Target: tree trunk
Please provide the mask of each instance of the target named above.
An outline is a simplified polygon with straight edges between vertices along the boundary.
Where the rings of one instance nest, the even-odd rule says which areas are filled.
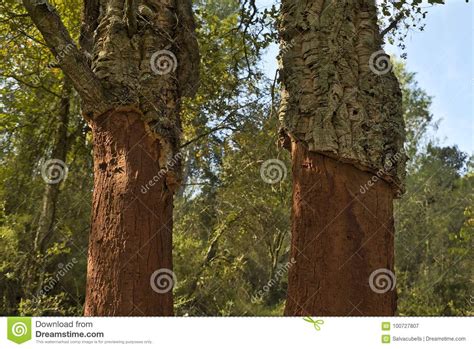
[[[63,81],[61,98],[59,102],[55,125],[56,127],[52,137],[53,141],[51,153],[47,160],[51,161],[50,165],[45,167],[43,172],[45,184],[38,221],[34,235],[32,257],[26,261],[28,264],[28,269],[25,275],[25,288],[31,297],[36,297],[43,286],[46,265],[45,260],[45,253],[47,249],[49,241],[54,231],[54,223],[56,215],[56,209],[60,191],[60,187],[64,180],[64,170],[63,166],[66,162],[68,147],[68,128],[70,116],[71,86],[67,78],[64,78]]]
[[[379,33],[375,0],[302,1],[296,0],[282,0],[280,31],[282,44],[280,58],[283,88],[280,114],[284,147],[291,149],[293,172],[292,242],[290,258],[297,260],[290,270],[286,315],[393,315],[396,308],[395,280],[393,272],[394,257],[393,244],[393,198],[402,192],[406,157],[403,150],[404,126],[401,108],[401,93],[397,81],[390,68],[390,61],[381,49],[382,41]]]
[[[172,289],[175,279],[171,269],[172,198],[180,179],[180,160],[179,147],[181,130],[180,111],[181,97],[193,95],[197,90],[199,79],[199,51],[194,33],[195,27],[191,0],[85,0],[79,50],[51,4],[47,1],[22,0],[26,9],[62,68],[81,97],[83,114],[92,129],[94,140],[94,186],[85,311],[85,315],[172,315]]]
[[[94,140],[94,189],[88,267],[87,289],[85,315],[113,315],[117,316],[140,315],[173,315],[173,300],[170,286],[168,292],[156,293],[152,287],[151,275],[157,270],[163,268],[172,271],[172,208],[173,194],[166,182],[166,176],[161,176],[159,159],[163,152],[159,140],[146,130],[140,113],[132,110],[110,112],[98,118],[91,123]],[[144,194],[142,189],[149,188]],[[147,185],[153,179],[153,185]]]
[[[396,294],[390,285],[387,293],[378,293],[371,289],[379,290],[373,281],[372,289],[369,280],[371,273],[381,268],[393,270],[394,260],[393,249],[394,245],[393,194],[389,184],[380,180],[367,192],[363,194],[359,190],[371,180],[372,175],[349,164],[344,164],[324,155],[308,151],[306,145],[292,141],[293,183],[292,232],[291,257],[297,261],[289,272],[289,286],[285,314],[298,316],[309,315],[337,316],[346,315],[393,315],[396,307]]]
[[[42,201],[41,211],[35,235],[34,244],[34,249],[37,254],[41,254],[45,251],[45,247],[52,232],[60,186],[64,178],[58,177],[58,181],[53,181],[50,183],[46,183]],[[57,128],[54,135],[54,141],[51,153],[51,160],[58,160],[63,163],[66,163],[66,158],[68,146],[68,127],[69,121],[71,85],[65,77],[63,84],[61,100],[60,101],[56,125]]]

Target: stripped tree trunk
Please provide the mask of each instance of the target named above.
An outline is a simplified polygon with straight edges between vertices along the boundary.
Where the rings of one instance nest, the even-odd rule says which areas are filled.
[[[75,45],[54,9],[47,1],[23,0],[25,7],[64,71],[81,97],[83,113],[92,130],[94,141],[94,183],[86,294],[85,315],[173,315],[172,285],[175,280],[172,273],[171,242],[173,195],[179,183],[180,98],[193,95],[197,87],[199,57],[190,0],[85,0],[80,51]]]
[[[393,268],[394,263],[393,236],[393,198],[402,192],[406,156],[403,151],[404,129],[401,107],[401,94],[397,80],[391,71],[389,59],[381,50],[382,41],[379,33],[375,0],[316,0],[310,1],[282,0],[280,29],[281,39],[281,76],[283,85],[280,115],[282,122],[282,143],[291,151],[293,172],[292,243],[290,258],[297,260],[289,272],[288,296],[285,315],[393,315],[396,309],[396,295]]]
[[[151,189],[143,195],[141,189],[160,172],[160,156],[164,153],[159,141],[147,134],[140,112],[130,111],[115,111],[110,114],[105,114],[90,123],[94,138],[94,186],[92,216],[92,227],[89,245],[88,278],[87,297],[85,313],[90,315],[99,314],[150,314],[153,308],[161,314],[173,314],[172,292],[156,293],[150,285],[150,278],[154,271],[161,268],[172,270],[171,254],[172,230],[172,191],[168,186],[165,177],[159,178]]]

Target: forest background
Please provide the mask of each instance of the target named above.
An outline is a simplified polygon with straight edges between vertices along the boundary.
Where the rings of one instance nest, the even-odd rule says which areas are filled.
[[[262,63],[275,56],[276,39],[270,24],[275,10],[271,5],[259,7],[258,20],[246,27],[244,19],[249,14],[234,0],[195,0],[195,11],[201,55],[201,86],[196,97],[185,101],[183,111],[183,142],[184,184],[176,195],[173,252],[177,283],[175,291],[175,315],[282,315],[286,293],[290,230],[291,182],[289,154],[278,146],[278,86],[271,75],[273,64]],[[2,39],[0,70],[0,164],[0,315],[81,315],[84,303],[87,251],[93,177],[90,130],[80,114],[78,96],[69,86],[57,64],[17,1],[2,1],[0,23]],[[473,107],[451,109],[447,120],[460,120],[458,125],[443,123],[429,91],[419,84],[416,73],[408,69],[404,59],[393,57],[393,67],[401,83],[408,139],[405,148],[409,157],[406,194],[396,202],[396,266],[399,315],[473,315],[474,291],[472,282],[474,217],[472,137],[472,129],[461,125],[472,123]],[[43,199],[48,184],[43,169],[48,160],[62,157],[67,168],[67,176],[58,187],[55,203],[54,223],[46,237],[38,241]],[[81,0],[53,1],[75,39],[79,36]],[[282,161],[281,178],[270,183],[261,174],[262,163],[273,158]],[[409,50],[394,39],[394,51],[410,61]],[[469,86],[448,86],[454,95],[459,88],[472,97],[472,79]],[[445,53],[446,67],[455,62]],[[462,149],[455,145],[457,132]],[[417,28],[410,28],[410,35],[416,35]],[[472,55],[470,69],[466,74],[472,77]],[[444,127],[456,129],[446,133]],[[403,37],[407,46],[410,38]]]

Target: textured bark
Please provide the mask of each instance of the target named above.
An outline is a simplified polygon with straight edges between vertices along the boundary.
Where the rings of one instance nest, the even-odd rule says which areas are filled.
[[[380,268],[393,270],[394,260],[393,250],[394,246],[393,194],[389,184],[381,179],[366,193],[360,194],[360,186],[366,184],[372,178],[371,174],[360,170],[351,165],[342,163],[324,155],[309,151],[304,144],[292,142],[293,173],[292,243],[290,258],[294,258],[296,262],[289,271],[289,286],[285,314],[297,316],[308,315],[334,316],[393,315],[396,307],[396,294],[394,290],[381,294],[375,292],[370,288],[369,279],[371,273]]]
[[[94,171],[95,175],[92,214],[92,229],[90,234],[85,315],[110,315],[117,316],[140,315],[172,315],[173,311],[172,291],[162,294],[154,292],[150,285],[150,275],[159,268],[172,269],[171,251],[172,235],[172,205],[173,195],[166,183],[166,177],[161,178],[144,196],[140,191],[160,170],[159,159],[163,150],[159,141],[145,129],[141,113],[134,111],[116,111],[91,122],[94,139]]]
[[[392,315],[396,307],[395,290],[379,294],[370,289],[369,280],[371,273],[380,268],[393,270],[393,222],[392,199],[402,193],[406,158],[403,149],[405,135],[401,104],[401,94],[397,79],[391,71],[374,71],[374,66],[379,69],[373,55],[383,53],[377,20],[375,0],[316,0],[310,1],[282,0],[280,31],[282,41],[280,59],[281,64],[282,96],[280,115],[282,125],[283,145],[291,149],[293,166],[292,249],[291,257],[297,261],[290,271],[286,315]]]
[[[401,106],[401,92],[397,80],[392,72],[377,75],[369,68],[372,54],[381,50],[381,43],[374,0],[347,0],[333,1],[315,0],[311,1],[283,0],[282,5],[281,35],[282,41],[281,57],[283,90],[280,114],[284,131],[292,137],[305,143],[311,151],[322,153],[341,161],[351,163],[361,169],[374,172],[385,170],[379,175],[393,184],[394,190],[401,192],[405,169],[405,156],[402,151],[405,134]]]
[[[171,257],[172,205],[173,194],[180,179],[179,164],[168,170],[165,177],[159,179],[145,195],[139,191],[162,170],[178,154],[181,128],[179,113],[180,98],[185,95],[192,95],[197,87],[197,64],[199,60],[195,37],[183,37],[184,25],[188,34],[194,30],[191,12],[182,11],[183,1],[143,1],[133,4],[124,1],[102,0],[97,2],[100,10],[97,20],[92,14],[92,22],[84,24],[94,29],[91,57],[93,70],[103,83],[113,104],[126,106],[127,112],[120,112],[121,107],[90,122],[94,136],[95,162],[95,182],[88,268],[88,282],[85,315],[173,315],[172,290],[162,294],[154,292],[150,284],[150,277],[156,269],[172,269]],[[166,74],[156,74],[153,68],[152,55],[159,50],[166,50],[176,57],[177,66],[171,66]],[[189,50],[194,50],[192,54],[186,56]],[[92,13],[91,6],[86,6]]]
[[[190,0],[85,0],[80,40],[81,50],[77,49],[56,12],[47,0],[23,0],[25,7],[53,53],[63,52],[58,61],[65,74],[71,79],[83,102],[83,114],[93,131],[94,141],[94,186],[85,315],[172,315],[172,291],[162,294],[154,292],[150,282],[153,272],[159,269],[171,269],[171,254],[172,204],[173,194],[180,182],[179,149],[181,129],[180,114],[180,99],[184,96],[192,96],[198,87],[199,75],[199,55]],[[145,194],[140,193],[141,187],[151,181],[155,182]],[[166,176],[157,176],[166,169]],[[171,168],[166,168],[169,162],[175,165]]]
[[[193,96],[198,86],[199,76],[198,72],[199,56],[197,41],[193,33],[195,28],[189,1],[165,0],[151,0],[137,1],[133,7],[124,6],[130,3],[120,0],[86,0],[84,14],[83,37],[92,32],[94,36],[88,41],[85,37],[81,40],[85,45],[86,54],[90,57],[93,71],[100,79],[107,92],[108,101],[117,106],[123,105],[132,106],[142,112],[143,119],[160,140],[163,149],[162,154],[164,158],[171,159],[178,151],[181,128],[179,116],[179,101],[181,96]],[[173,57],[164,55],[160,57],[171,58],[171,67],[167,74],[156,74],[159,63],[151,59],[156,52],[166,50],[174,56],[177,62],[172,62]],[[134,11],[135,24],[132,32],[137,31],[135,35],[130,35],[130,12]]]

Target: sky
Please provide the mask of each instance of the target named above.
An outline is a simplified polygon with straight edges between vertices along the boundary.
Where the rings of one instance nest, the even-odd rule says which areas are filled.
[[[474,5],[472,0],[468,3],[463,0],[446,0],[446,4],[430,7],[426,18],[424,31],[412,31],[405,41],[407,58],[405,62],[408,70],[417,73],[416,78],[420,88],[424,89],[433,99],[431,110],[435,120],[440,120],[439,127],[435,134],[442,146],[458,145],[461,150],[470,154],[474,154],[474,39],[473,35],[474,29]],[[273,80],[277,68],[276,57],[278,50],[277,45],[273,45],[264,56],[262,65],[267,75]],[[391,55],[399,56],[402,52],[396,47],[388,45],[384,49]],[[256,0],[260,9],[278,2],[274,0]]]

